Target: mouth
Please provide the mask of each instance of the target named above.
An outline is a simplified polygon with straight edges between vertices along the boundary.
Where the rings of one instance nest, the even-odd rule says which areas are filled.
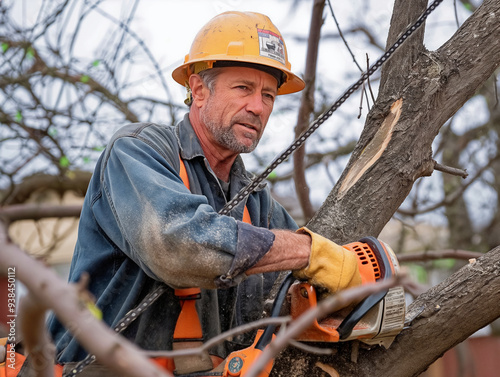
[[[244,127],[255,130],[257,131],[257,127],[254,126],[250,124],[242,124]]]
[[[251,124],[247,123],[236,123],[239,125],[243,127],[247,130],[254,131],[252,132],[259,133],[259,128]]]

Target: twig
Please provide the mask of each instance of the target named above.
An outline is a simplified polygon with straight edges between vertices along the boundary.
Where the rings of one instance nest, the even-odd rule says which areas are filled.
[[[498,106],[499,102],[498,90],[497,85],[497,77],[495,74],[494,79],[494,83],[495,101],[495,105],[493,107],[495,110]]]
[[[464,179],[468,177],[468,172],[464,169],[455,168],[439,164],[440,163],[435,162],[434,170],[441,171],[441,172],[453,175],[462,177]]]
[[[196,348],[175,350],[176,351],[145,351],[144,353],[149,357],[162,357],[171,358],[180,356],[199,355],[205,351],[227,339],[239,334],[244,333],[257,328],[261,328],[270,325],[283,325],[288,323],[291,321],[291,317],[287,316],[285,317],[269,318],[265,318],[245,325],[239,326],[210,339],[201,346]]]
[[[377,102],[376,101],[375,96],[374,98],[374,93],[373,93],[371,85],[371,80],[369,76],[367,79],[367,82],[370,93],[373,103]],[[367,72],[370,66],[370,62],[368,53],[366,53],[366,58],[367,68]]]
[[[359,107],[359,111],[357,119],[358,118],[359,120],[362,114],[362,110],[363,106],[362,105],[363,101],[363,97],[366,91],[365,88],[365,83],[363,83],[361,90],[360,102]]]
[[[333,18],[340,36],[344,43],[354,62],[360,71],[361,72],[363,72],[362,68],[361,68],[356,59],[354,54],[350,48],[343,34],[332,7],[330,0],[328,0],[328,5]]]
[[[279,333],[276,337],[256,360],[247,373],[245,377],[256,377],[263,368],[283,349],[289,344],[290,340],[300,335],[306,328],[310,326],[315,319],[322,317],[343,307],[354,301],[358,301],[367,296],[392,287],[404,284],[402,280],[407,278],[404,274],[397,277],[378,283],[360,286],[343,291],[322,301],[315,307],[308,310],[290,324],[286,330]]]
[[[440,202],[431,205],[425,208],[421,209],[406,210],[401,208],[396,211],[400,214],[407,216],[414,216],[418,214],[428,213],[440,207],[451,204],[461,196],[465,190],[481,176],[492,164],[500,158],[500,154],[495,155],[488,163],[478,170],[474,176],[468,180],[468,182],[464,184],[459,187],[452,193],[446,197]]]
[[[457,7],[456,0],[453,1],[454,11],[455,19],[457,28],[460,27],[460,23],[458,17]]]

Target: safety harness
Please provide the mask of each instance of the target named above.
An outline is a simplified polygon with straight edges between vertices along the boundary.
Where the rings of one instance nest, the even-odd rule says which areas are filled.
[[[172,348],[175,350],[201,347],[203,344],[203,336],[201,324],[196,308],[196,300],[200,299],[201,295],[201,288],[188,288],[186,289],[175,289],[175,296],[179,298],[181,307],[181,311],[178,317],[174,331]],[[207,353],[199,356],[188,356],[174,357],[175,373],[177,375],[209,370],[219,365],[223,361],[219,357],[210,356]],[[186,188],[190,191],[189,177],[183,160],[180,156],[180,169],[179,174]],[[251,218],[247,206],[245,205],[243,217],[243,221],[251,225]]]

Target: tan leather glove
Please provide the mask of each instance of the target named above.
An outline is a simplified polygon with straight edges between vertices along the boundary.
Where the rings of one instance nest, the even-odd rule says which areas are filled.
[[[358,268],[357,256],[352,252],[318,234],[315,233],[304,227],[297,230],[297,232],[310,234],[312,240],[310,257],[308,266],[300,270],[294,271],[294,276],[299,279],[306,280],[313,285],[325,288],[332,293],[334,293],[340,290],[360,285],[362,281]]]

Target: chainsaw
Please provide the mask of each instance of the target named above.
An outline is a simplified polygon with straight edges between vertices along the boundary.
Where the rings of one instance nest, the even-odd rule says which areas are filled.
[[[370,345],[381,345],[388,348],[396,336],[403,329],[405,314],[405,302],[404,291],[402,287],[396,287],[373,294],[367,297],[345,315],[345,308],[324,318],[315,320],[296,340],[304,342],[316,342],[333,343],[357,340]],[[399,270],[399,263],[392,249],[386,244],[373,237],[366,237],[358,241],[342,246],[356,254],[360,273],[362,278],[362,284],[374,283],[395,276]],[[321,297],[321,290],[305,282],[295,282],[291,272],[281,284],[272,308],[271,317],[278,317],[287,296],[290,301],[290,314],[294,320],[308,310],[316,306]],[[253,344],[249,347],[232,353],[228,356],[223,373],[223,377],[243,377],[254,361],[272,340],[276,329],[276,325],[270,325],[264,330],[258,331]],[[264,369],[259,373],[259,377],[269,377],[274,361],[270,361]]]

